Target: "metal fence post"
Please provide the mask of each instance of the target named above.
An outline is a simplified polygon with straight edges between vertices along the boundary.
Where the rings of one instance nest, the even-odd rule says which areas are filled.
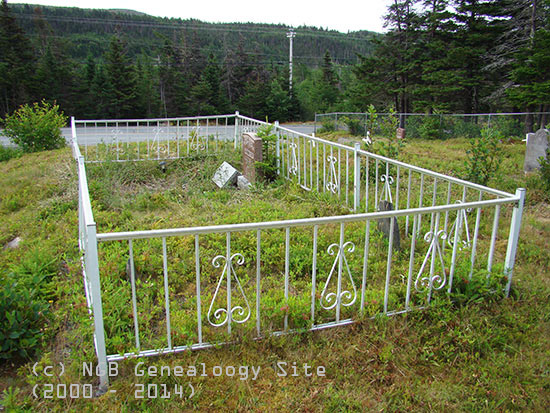
[[[360,202],[360,156],[359,158],[360,143],[356,142],[354,146],[354,196],[353,211],[356,212],[359,206]]]
[[[277,175],[280,175],[280,136],[279,125],[279,121],[275,121],[274,124],[275,131],[276,137],[276,157]]]
[[[87,242],[85,254],[86,272],[91,284],[91,298],[93,311],[94,333],[95,343],[99,369],[99,378],[100,382],[98,394],[105,393],[109,384],[104,327],[103,321],[103,317],[100,280],[96,232],[96,223],[87,225],[86,229],[87,235]]]
[[[517,206],[514,207],[512,215],[510,230],[505,261],[505,267],[504,271],[508,279],[505,292],[507,298],[509,296],[513,274],[514,267],[520,231],[526,190],[523,188],[516,189],[516,195],[519,199]]]
[[[236,111],[235,114],[235,124],[234,143],[234,147],[236,150],[237,146],[238,137],[239,121],[239,111]]]

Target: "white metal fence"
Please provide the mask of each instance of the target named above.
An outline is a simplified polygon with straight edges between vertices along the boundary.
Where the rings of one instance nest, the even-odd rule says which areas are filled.
[[[257,337],[300,330],[314,330],[347,324],[362,316],[391,315],[425,307],[438,295],[450,294],[481,273],[487,281],[503,279],[502,289],[508,295],[511,285],[525,193],[522,188],[510,194],[393,160],[352,147],[305,135],[274,124],[271,131],[277,136],[276,146],[278,173],[305,189],[335,197],[353,213],[347,215],[228,225],[110,233],[97,233],[86,180],[85,162],[171,159],[200,152],[211,153],[225,145],[238,148],[243,131],[254,131],[269,124],[236,114],[223,116],[142,121],[72,121],[73,153],[77,162],[79,183],[79,236],[87,301],[94,321],[95,347],[100,365],[127,357],[156,355],[209,347],[234,340],[235,335],[247,332]],[[117,310],[112,302],[113,292],[103,289],[100,273],[107,265],[122,279],[126,262],[129,270],[128,281],[123,286],[126,302],[132,309],[125,325],[108,325],[112,320],[103,316]],[[145,248],[158,254],[149,265],[153,277],[148,285],[139,280],[140,255]],[[140,303],[152,301],[155,296],[157,311],[150,315],[139,311]],[[131,343],[113,340],[106,331],[131,339]],[[105,372],[100,379],[102,388],[109,383]],[[380,210],[389,204],[392,210]]]

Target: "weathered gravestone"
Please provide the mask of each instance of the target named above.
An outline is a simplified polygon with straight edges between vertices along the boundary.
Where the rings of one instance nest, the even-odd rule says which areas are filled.
[[[263,143],[262,138],[258,137],[255,133],[244,133],[242,138],[243,154],[243,176],[247,178],[251,183],[255,183],[260,173],[256,166],[256,162],[260,162],[263,160],[262,149],[262,145]]]
[[[397,128],[396,133],[396,138],[399,140],[405,139],[406,135],[406,132],[404,128]]]
[[[391,219],[395,220],[394,221],[393,234],[393,249],[400,251],[400,236],[398,223],[396,217],[390,218],[383,218],[378,220],[377,226],[379,231],[383,233],[385,237],[389,239],[391,224]],[[381,200],[378,206],[378,210],[381,212],[391,211],[394,209],[392,203],[385,200]]]
[[[536,170],[540,168],[539,158],[543,158],[546,159],[546,151],[549,147],[549,138],[550,134],[548,130],[544,129],[540,129],[535,133],[528,133],[527,138],[526,149],[524,165],[524,172],[529,172]]]
[[[224,161],[215,173],[212,179],[216,185],[220,188],[225,188],[232,185],[235,185],[239,172],[232,166],[228,163]]]

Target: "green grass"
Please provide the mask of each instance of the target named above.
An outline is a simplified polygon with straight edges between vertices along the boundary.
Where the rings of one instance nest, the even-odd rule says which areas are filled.
[[[45,325],[39,354],[30,360],[11,360],[0,365],[0,390],[6,409],[70,411],[178,411],[194,409],[208,411],[423,411],[544,411],[550,403],[550,254],[550,201],[537,177],[524,177],[521,170],[524,144],[505,144],[501,173],[488,185],[511,192],[520,186],[528,187],[527,198],[515,273],[513,298],[501,300],[486,299],[452,304],[442,299],[428,310],[387,318],[366,319],[349,327],[254,341],[243,331],[241,342],[221,348],[146,359],[144,365],[197,366],[260,366],[258,380],[240,380],[236,377],[134,377],[134,368],[139,359],[119,363],[119,376],[111,381],[114,392],[94,399],[35,399],[31,394],[34,384],[98,383],[96,378],[82,377],[82,363],[95,361],[91,325],[84,299],[77,241],[77,198],[75,168],[68,149],[32,154],[0,163],[0,247],[19,235],[22,239],[19,249],[0,249],[0,271],[6,273],[16,266],[32,271],[32,265],[25,265],[37,250],[55,258],[55,274],[48,286],[51,315]],[[294,186],[266,185],[249,192],[215,190],[209,179],[219,162],[211,157],[170,162],[165,174],[153,163],[88,166],[90,191],[99,232],[284,219],[346,212],[328,198],[305,193]],[[127,290],[123,288],[128,282],[115,276],[123,274],[127,247],[121,243],[101,244],[105,315],[113,330],[121,332],[109,345],[113,348],[132,341],[131,331],[115,323],[130,320]],[[467,141],[458,139],[442,141],[409,141],[401,159],[426,168],[461,177]],[[173,313],[181,345],[195,332],[182,329],[190,322],[184,309],[192,307],[193,284],[186,284],[194,269],[192,239],[181,238],[168,243],[171,258],[178,258],[182,279],[171,292],[171,299],[181,303],[181,311]],[[152,302],[140,302],[152,309],[163,302],[157,242],[136,242],[137,267],[142,273],[141,287],[157,291]],[[197,394],[188,400],[173,396],[169,399],[135,400],[135,383],[176,385],[190,382]],[[276,361],[326,367],[326,377],[276,377]],[[307,257],[296,256],[292,263],[295,288],[307,291]],[[226,245],[222,236],[201,238],[201,253],[210,258]],[[33,376],[32,365],[37,361],[39,373],[47,365],[64,362],[67,370],[62,377]],[[307,250],[311,241],[309,232],[293,231],[293,240]],[[140,314],[151,326],[162,325],[161,313]],[[272,235],[273,257],[284,254],[277,242],[282,233]],[[250,244],[249,238],[234,236],[235,247]],[[213,284],[218,273],[213,268],[202,275]],[[335,230],[328,228],[322,234],[326,244],[330,243]],[[280,263],[276,258],[266,263],[277,275]],[[380,297],[374,295],[367,299],[376,311]],[[277,296],[271,303],[274,313],[281,308]],[[253,266],[245,267],[246,277],[253,277]],[[154,328],[150,328],[150,343],[157,341]],[[245,257],[252,257],[255,250],[244,250]],[[226,155],[239,168],[239,160]],[[302,314],[294,314],[296,324]],[[204,268],[211,266],[205,257]]]

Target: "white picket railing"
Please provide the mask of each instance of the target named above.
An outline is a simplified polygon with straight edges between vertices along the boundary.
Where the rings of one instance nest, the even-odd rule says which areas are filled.
[[[101,365],[128,357],[156,355],[209,347],[230,341],[235,329],[253,327],[256,338],[306,329],[313,330],[351,323],[362,315],[395,314],[426,307],[436,294],[452,293],[456,277],[471,279],[475,272],[482,270],[489,280],[498,265],[507,279],[504,287],[507,296],[511,285],[525,193],[522,188],[510,194],[390,159],[361,150],[358,145],[350,147],[293,131],[274,124],[271,131],[277,135],[276,149],[279,174],[304,188],[337,197],[353,214],[281,221],[97,234],[86,179],[85,162],[120,161],[151,159],[160,160],[185,156],[199,150],[214,152],[228,141],[233,148],[239,147],[241,133],[252,132],[270,124],[237,114],[224,116],[143,121],[73,121],[73,154],[77,162],[79,181],[79,238],[83,256],[83,269],[86,297],[94,322],[96,354]],[[124,350],[113,351],[105,334],[100,273],[102,265],[98,243],[116,248],[118,259],[128,262],[133,326],[129,326],[135,341]],[[139,282],[136,261],[142,242],[153,242],[163,252],[157,271],[162,280],[162,316],[165,327],[153,338],[144,336],[139,305],[143,284]],[[194,301],[176,301],[169,287],[178,279],[194,280]],[[176,267],[175,260],[185,242],[192,248],[183,267]],[[284,253],[279,266],[265,267],[275,246]],[[126,130],[128,135],[117,133],[116,139],[106,142],[104,133],[114,122],[115,130]],[[297,270],[294,254],[303,254],[304,248],[308,251],[306,267]],[[194,326],[185,339],[178,336],[182,318]],[[203,129],[208,126],[210,134],[189,134],[187,124]],[[386,227],[387,242],[376,236],[375,226]],[[223,238],[226,247],[210,256],[212,245],[218,245]],[[496,241],[504,236],[508,238],[506,253]],[[493,221],[489,231],[481,225],[483,216]],[[162,138],[153,130],[162,124],[166,131]],[[109,384],[106,372],[100,378],[102,389]],[[120,148],[141,145],[142,149],[123,152]],[[299,311],[306,320],[298,321],[292,311]],[[150,123],[141,131],[142,122],[156,122],[152,130]],[[393,210],[379,210],[383,201]],[[193,142],[204,142],[204,148],[193,147]],[[502,214],[502,210],[512,207],[512,215]],[[274,301],[283,305],[279,310],[273,307]],[[271,246],[267,252],[262,247],[266,242]],[[220,338],[217,332],[222,329],[226,335]],[[509,219],[509,231],[503,223]],[[211,130],[212,118],[217,126]]]

